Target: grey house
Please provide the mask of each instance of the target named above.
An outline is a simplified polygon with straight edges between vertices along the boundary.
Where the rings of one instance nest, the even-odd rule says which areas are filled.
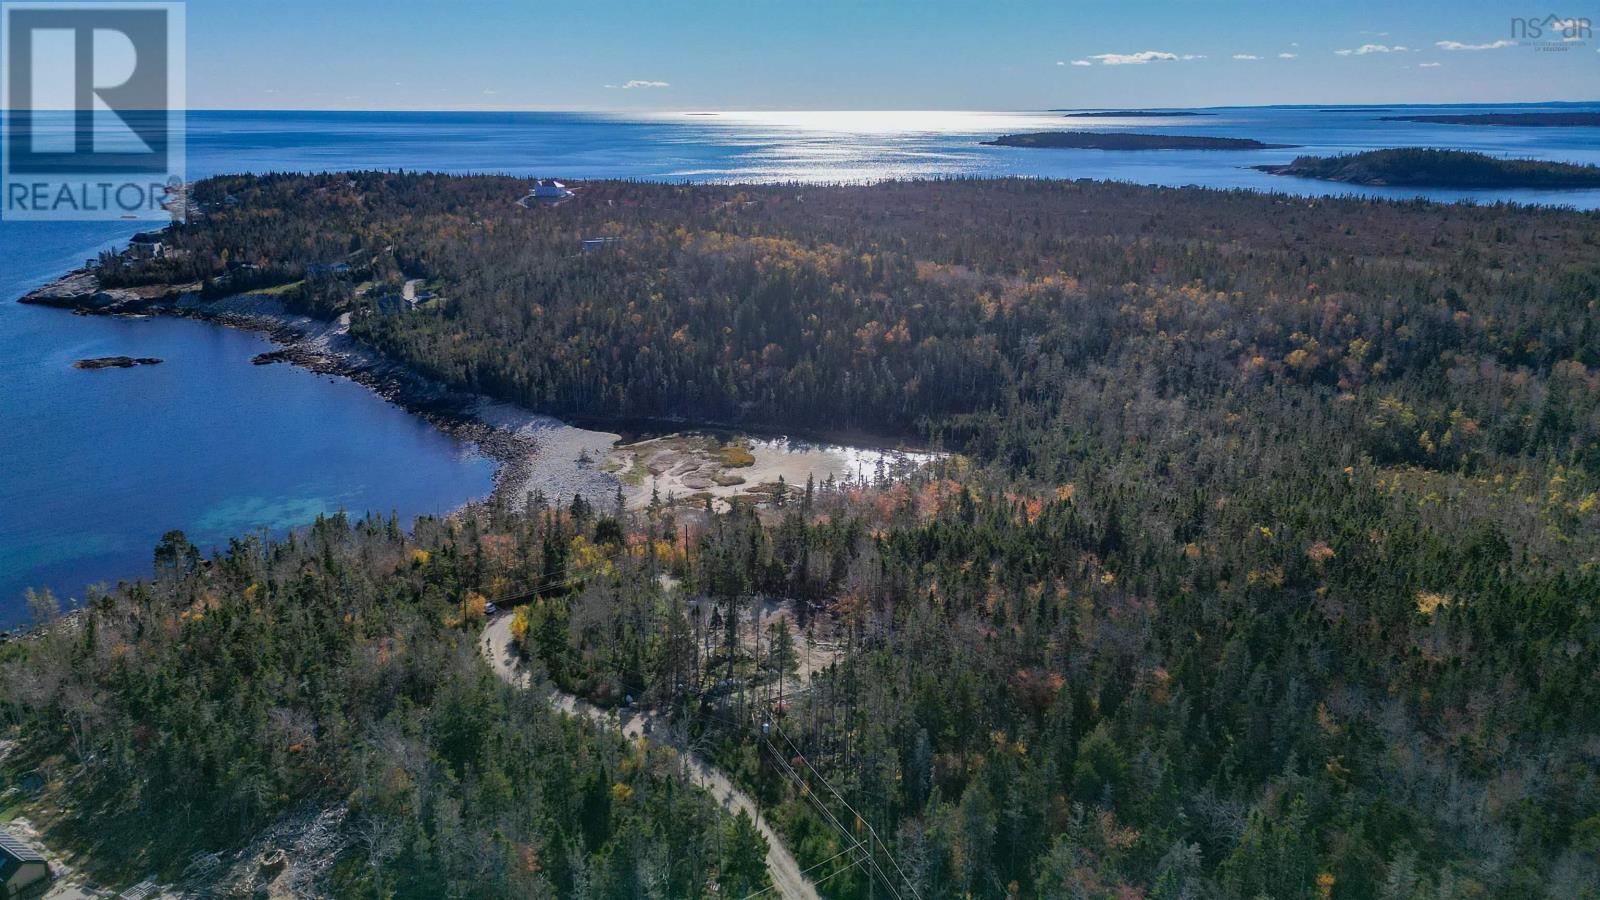
[[[40,887],[50,878],[50,872],[48,864],[41,855],[4,830],[0,830],[0,897],[5,900],[22,895],[31,888]]]

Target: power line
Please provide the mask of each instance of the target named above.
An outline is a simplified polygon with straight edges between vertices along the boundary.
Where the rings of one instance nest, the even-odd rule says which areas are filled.
[[[771,753],[781,773],[793,780],[800,790],[801,795],[811,802],[852,847],[867,850],[867,862],[892,895],[899,899],[899,894],[893,883],[871,857],[871,849],[865,847],[860,840],[852,835],[849,828],[840,821],[815,792],[810,789],[803,778],[783,757],[779,749],[763,736],[760,744]],[[731,717],[705,713],[705,718],[738,728],[747,727],[749,723],[741,722]]]
[[[812,865],[800,871],[799,875],[806,875],[843,855],[851,852],[859,847],[859,842],[835,854],[827,859]],[[751,900],[768,892],[775,890],[775,885],[770,885],[748,895],[741,900]],[[829,874],[819,881],[812,882],[814,886],[830,878],[859,864],[859,861],[853,861],[843,869]]]
[[[813,886],[820,885],[834,877],[848,871],[860,865],[860,859],[850,861],[850,865],[832,872],[820,879],[813,882]]]
[[[793,780],[800,790],[801,796],[810,801],[820,812],[827,822],[837,829],[848,845],[845,850],[829,859],[834,859],[843,853],[858,849],[867,850],[867,861],[892,895],[899,897],[892,883],[871,858],[871,851],[852,835],[850,831],[806,784],[804,780],[782,756],[778,748],[764,737],[760,743],[772,756],[780,772]],[[730,717],[707,712],[704,717],[738,729],[750,725]],[[860,864],[858,860],[851,865]]]
[[[780,766],[801,788],[802,796],[807,797],[840,832],[856,848],[863,848],[861,841],[851,835],[850,831],[822,802],[787,761],[783,760],[781,754],[771,741],[763,738],[763,744],[773,756]],[[899,900],[899,894],[896,890],[892,881],[885,875],[872,857],[871,849],[867,848],[866,861],[892,895]]]
[[[782,739],[805,766],[852,815],[866,828],[876,845],[885,853],[894,869],[917,900],[921,900],[920,893],[899,864],[894,855],[868,819],[855,809],[829,781],[811,763],[799,750],[781,727],[774,725]],[[772,753],[780,768],[802,788],[802,795],[809,798],[832,824],[849,838],[849,831],[806,785],[804,780],[783,757],[777,747],[763,735],[762,744]],[[877,864],[873,855],[869,850],[868,863],[896,899],[900,896],[894,882]],[[738,728],[747,727],[747,723],[708,712],[702,714],[705,718]]]
[[[811,797],[813,801],[824,813],[830,821],[850,839],[854,840],[859,847],[861,843],[858,839],[851,838],[849,831],[815,795],[815,792],[810,790],[804,781],[788,762],[782,759],[781,754],[771,741],[763,736],[763,743],[787,773],[791,775],[802,787],[803,795]],[[900,895],[893,882],[878,866],[872,853],[869,848],[866,861],[877,874],[891,894],[898,900]],[[857,813],[857,820],[865,822]],[[846,808],[850,808],[848,803],[845,803]],[[837,792],[833,792],[837,798]],[[852,808],[851,813],[855,812]]]
[[[843,797],[811,763],[806,756],[802,754],[783,730],[775,725],[774,727],[789,747],[812,774],[816,776],[841,803],[864,824],[872,838],[883,851],[895,869],[917,900],[922,900],[914,884],[900,867],[893,854],[882,840],[869,820],[855,809]]]

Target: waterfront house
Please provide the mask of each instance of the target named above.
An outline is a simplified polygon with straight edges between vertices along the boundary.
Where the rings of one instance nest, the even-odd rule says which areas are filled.
[[[553,179],[541,179],[535,183],[533,191],[534,198],[544,200],[563,199],[573,196],[573,192],[562,183]]]
[[[40,854],[5,830],[0,830],[0,898],[7,900],[19,896],[33,888],[41,885],[50,878],[50,867]]]
[[[130,254],[135,258],[142,259],[156,259],[164,255],[165,247],[163,242],[148,234],[140,234],[134,236],[129,245]]]

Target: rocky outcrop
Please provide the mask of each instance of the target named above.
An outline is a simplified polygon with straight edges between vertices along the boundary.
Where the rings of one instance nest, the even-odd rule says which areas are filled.
[[[77,270],[20,298],[19,302],[74,310],[89,313],[115,313],[128,314],[144,312],[187,294],[198,294],[199,284],[173,285],[154,285],[125,288],[102,288],[97,276],[89,270]]]
[[[131,368],[135,366],[160,364],[164,361],[158,358],[150,357],[109,356],[104,357],[80,359],[73,364],[76,369],[95,370],[109,368]]]

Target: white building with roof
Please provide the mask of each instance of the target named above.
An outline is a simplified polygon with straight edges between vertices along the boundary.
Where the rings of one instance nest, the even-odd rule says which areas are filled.
[[[535,182],[533,193],[535,199],[563,199],[573,196],[573,192],[566,187],[563,183],[553,179],[541,179]]]

